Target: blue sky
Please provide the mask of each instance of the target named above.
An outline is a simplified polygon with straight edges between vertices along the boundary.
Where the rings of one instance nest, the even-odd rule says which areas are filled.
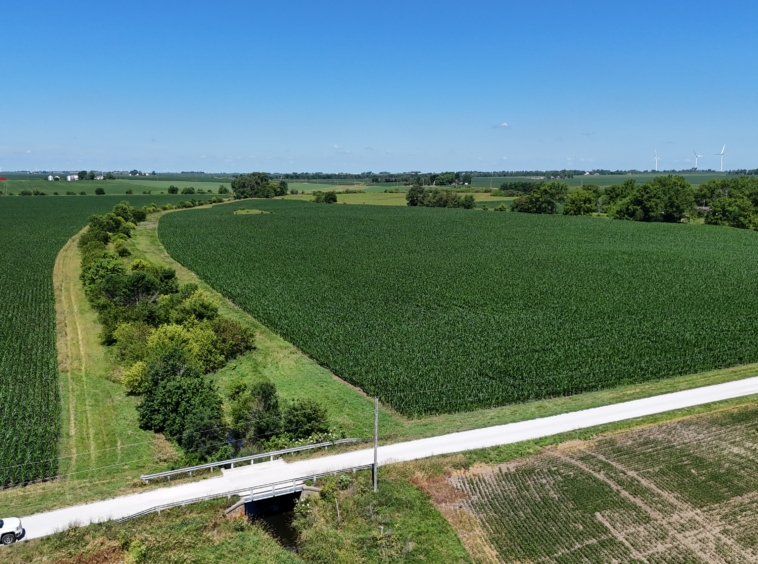
[[[758,11],[756,2],[557,2],[304,1],[300,2],[36,2],[31,0],[4,4],[0,40],[0,166],[2,170],[41,169],[112,169],[236,171],[399,171],[652,168],[656,148],[662,169],[692,167],[693,149],[704,155],[700,168],[718,168],[717,152],[726,144],[725,168],[758,168],[758,34],[753,30]]]

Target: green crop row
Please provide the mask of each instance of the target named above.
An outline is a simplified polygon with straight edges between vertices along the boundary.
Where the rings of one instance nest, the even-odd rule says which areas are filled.
[[[657,225],[579,217],[558,217],[377,206],[324,206],[288,201],[249,201],[162,217],[158,232],[169,253],[259,320],[341,376],[407,415],[460,411],[581,392],[758,361],[758,233],[700,225]],[[255,208],[273,213],[234,215],[234,209]]]
[[[0,202],[0,228],[2,243],[0,247],[0,383],[0,486],[32,481],[54,475],[57,470],[57,447],[60,431],[60,403],[56,346],[55,299],[53,285],[53,268],[57,254],[67,240],[83,227],[91,214],[107,212],[120,200],[113,198],[1,197]],[[135,197],[135,201],[146,204],[157,198]]]

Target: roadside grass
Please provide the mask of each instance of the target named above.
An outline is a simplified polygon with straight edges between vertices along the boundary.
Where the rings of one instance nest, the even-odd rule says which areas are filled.
[[[0,550],[0,559],[7,564],[33,564],[52,561],[64,563],[91,564],[124,562],[199,563],[227,562],[257,564],[288,564],[303,561],[284,549],[259,526],[250,524],[244,519],[227,519],[223,512],[232,502],[225,500],[216,500],[149,515],[122,523],[109,522],[71,529],[45,538],[19,543]]]
[[[377,493],[373,493],[370,472],[361,472],[355,475],[348,474],[317,481],[322,492],[312,498],[306,498],[301,515],[294,520],[299,536],[298,545],[299,553],[306,561],[320,564],[366,562],[435,562],[455,564],[472,562],[455,531],[435,507],[428,496],[401,477],[387,475],[379,483]]]

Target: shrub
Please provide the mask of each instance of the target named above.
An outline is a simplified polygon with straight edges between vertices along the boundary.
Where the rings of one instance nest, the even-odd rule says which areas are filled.
[[[494,207],[494,211],[508,211],[508,209],[504,202],[500,204],[500,205],[495,208]]]
[[[283,415],[283,428],[284,432],[296,439],[304,438],[316,433],[325,433],[329,431],[327,409],[314,400],[307,398],[305,399],[295,400],[285,407]]]
[[[126,241],[122,239],[117,239],[113,241],[114,249],[119,256],[124,257],[130,256],[131,252],[129,250],[126,245]]]
[[[143,394],[147,391],[149,384],[148,372],[146,363],[142,361],[138,361],[122,375],[122,383],[127,391],[131,394],[139,395]]]
[[[178,187],[171,185],[170,185],[167,191],[169,195],[170,194],[178,194],[179,190]]]
[[[217,193],[220,194],[229,194],[229,188],[223,184],[219,186]]]
[[[125,192],[125,194],[129,195],[133,194],[133,192],[131,188],[128,188]]]
[[[80,190],[79,195],[83,196],[87,194],[86,193],[85,191],[81,191]]]
[[[19,195],[24,196],[30,196],[32,195],[32,191],[27,189],[25,189],[20,191]]]
[[[127,322],[118,325],[113,334],[113,338],[116,342],[116,350],[119,360],[129,363],[140,361],[145,359],[148,355],[148,339],[155,329],[145,323],[135,322]]]
[[[207,293],[201,290],[197,290],[174,309],[171,313],[171,322],[181,324],[191,319],[200,320],[212,320],[218,317],[218,307],[213,301]]]
[[[100,187],[99,187],[95,189],[95,194],[98,195],[104,195],[105,193],[105,192],[104,188]]]
[[[194,188],[192,187],[186,187],[181,190],[181,194],[184,195],[192,195],[196,193]]]
[[[209,324],[218,337],[218,345],[219,349],[226,359],[232,359],[254,348],[254,340],[255,334],[253,330],[248,327],[232,319],[222,317],[218,317]]]

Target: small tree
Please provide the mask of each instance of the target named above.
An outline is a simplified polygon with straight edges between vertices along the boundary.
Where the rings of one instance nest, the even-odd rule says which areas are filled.
[[[218,189],[218,194],[229,194],[229,190],[227,186],[222,184],[221,184]]]
[[[104,195],[105,193],[105,192],[104,188],[100,187],[99,187],[95,189],[95,194],[98,195]]]
[[[337,203],[337,196],[336,192],[333,190],[325,193],[324,194],[324,203],[328,204]]]
[[[88,174],[86,170],[81,170],[83,171],[79,171],[77,175],[79,181],[88,179],[87,178],[87,174]]]
[[[171,185],[170,185],[167,190],[168,194],[172,194],[173,195],[178,194],[179,190],[178,187]]]

